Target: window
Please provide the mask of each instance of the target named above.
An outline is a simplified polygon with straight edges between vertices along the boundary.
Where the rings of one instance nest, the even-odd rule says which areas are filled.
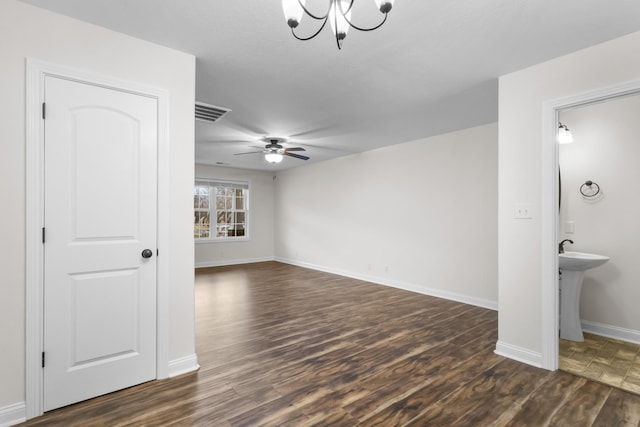
[[[244,239],[248,238],[249,192],[249,182],[243,182],[223,181],[215,180],[197,179],[194,188],[194,239],[199,240],[213,240]]]

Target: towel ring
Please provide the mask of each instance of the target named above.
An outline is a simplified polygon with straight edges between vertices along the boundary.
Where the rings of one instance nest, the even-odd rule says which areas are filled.
[[[580,192],[584,197],[588,198],[592,198],[597,196],[600,192],[600,188],[598,184],[590,180],[588,180],[583,184],[582,184],[580,188]]]

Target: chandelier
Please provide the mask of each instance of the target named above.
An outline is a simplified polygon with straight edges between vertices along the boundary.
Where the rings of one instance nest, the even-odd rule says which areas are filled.
[[[377,29],[385,23],[389,12],[392,8],[394,0],[374,0],[377,7],[385,16],[379,24],[369,28],[364,28],[354,25],[351,21],[352,8],[356,0],[329,0],[327,12],[323,15],[317,15],[313,13],[305,6],[306,0],[282,0],[282,3],[286,21],[296,39],[305,41],[313,38],[319,34],[326,25],[328,20],[331,27],[337,43],[338,49],[340,49],[350,27],[360,31],[371,31]],[[321,22],[319,29],[314,33],[307,37],[302,37],[296,34],[296,29],[300,23],[303,16],[307,16],[311,19]]]

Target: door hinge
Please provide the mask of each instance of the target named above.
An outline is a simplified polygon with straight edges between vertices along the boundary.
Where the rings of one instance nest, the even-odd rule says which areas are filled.
[[[46,119],[46,104],[44,101],[42,104],[42,118],[45,119]]]
[[[46,367],[45,366],[45,352],[42,352],[42,368]]]
[[[159,256],[159,249],[157,249],[156,252],[156,256]]]
[[[45,227],[42,227],[42,242],[44,245],[45,241]]]

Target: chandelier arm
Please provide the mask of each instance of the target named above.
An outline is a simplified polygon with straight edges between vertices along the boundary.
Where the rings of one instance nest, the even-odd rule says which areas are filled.
[[[369,28],[362,28],[355,25],[345,17],[344,18],[347,23],[353,28],[359,31],[361,31],[366,32],[375,30],[379,28],[386,22],[389,13],[385,13],[384,16],[383,20],[377,25],[373,27]]]
[[[342,2],[341,0],[339,4],[340,10],[343,16],[345,16],[345,20],[346,18],[346,14],[350,12],[353,6],[353,4],[355,0],[350,0],[349,6],[348,7],[346,11],[342,9]]]
[[[322,20],[327,18],[329,13],[329,11],[323,16],[317,16],[310,12],[302,2],[301,0],[298,0],[298,2],[301,7],[307,16],[308,16],[316,20]]]
[[[321,26],[315,33],[308,37],[299,37],[295,32],[293,28],[291,29],[293,36],[297,39],[302,41],[306,41],[312,39],[318,35],[323,29],[325,27],[328,20],[328,16],[324,18],[324,21]]]
[[[337,11],[335,8],[334,11],[335,13],[333,14],[335,29],[335,37],[337,46],[340,51],[341,49],[340,39],[339,37],[338,28],[337,15]],[[334,8],[337,7],[334,2]],[[340,8],[341,6],[341,1],[340,3]]]

